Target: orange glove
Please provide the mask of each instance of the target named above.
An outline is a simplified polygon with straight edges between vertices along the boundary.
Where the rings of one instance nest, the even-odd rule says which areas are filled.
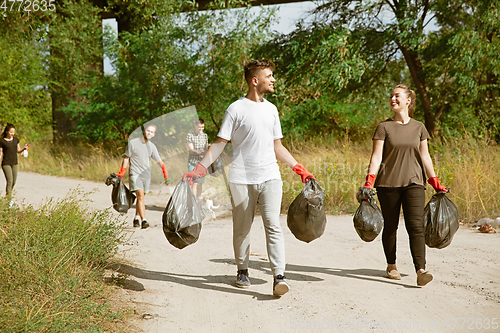
[[[127,168],[122,167],[121,166],[120,171],[117,176],[121,178],[124,176],[126,169]]]
[[[161,167],[163,175],[163,176],[166,180],[168,177],[168,172],[165,165],[162,162]]]
[[[200,178],[206,175],[207,174],[207,170],[202,164],[198,163],[193,170],[188,172],[184,174],[182,180],[185,181],[187,177],[189,182],[192,186],[193,182],[192,178]]]
[[[310,177],[311,178],[315,179],[313,175],[300,163],[297,163],[293,168],[292,170],[296,173],[300,175],[303,183],[307,183],[307,181]]]
[[[428,183],[434,188],[436,192],[441,192],[441,191],[445,192],[449,192],[449,189],[442,185],[441,185],[437,176],[436,176],[428,179]]]
[[[366,181],[363,187],[370,188],[370,189],[373,188],[374,183],[375,179],[375,175],[374,174],[370,174],[366,176]]]

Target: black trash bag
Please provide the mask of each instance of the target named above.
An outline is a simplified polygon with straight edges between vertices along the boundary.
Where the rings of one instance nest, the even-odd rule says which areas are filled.
[[[213,176],[217,176],[221,174],[224,170],[224,165],[220,156],[208,167],[208,169],[207,170],[209,174]]]
[[[298,240],[303,241],[308,243],[315,239],[320,237],[324,232],[326,225],[326,216],[324,210],[323,204],[325,192],[315,179],[310,178],[307,182],[302,191],[291,204],[288,211],[287,219],[287,223],[290,230]]]
[[[384,220],[381,212],[377,205],[374,197],[376,193],[376,191],[372,189],[361,187],[356,194],[356,198],[360,204],[353,218],[355,230],[363,241],[370,242],[374,240],[382,230],[384,224]]]
[[[108,186],[113,185],[113,188],[111,196],[113,205],[113,208],[117,211],[121,213],[127,213],[128,209],[130,209],[135,201],[136,197],[126,186],[123,182],[121,178],[116,175],[115,173],[111,173],[109,177],[106,179],[105,184]]]
[[[163,231],[170,244],[180,249],[194,243],[198,240],[201,230],[201,223],[208,211],[200,199],[195,196],[188,181],[181,181],[176,186],[169,200],[162,217],[163,225]]]
[[[434,194],[424,209],[424,227],[425,241],[426,245],[432,248],[442,249],[450,244],[454,235],[459,228],[458,214],[458,210],[455,204],[446,196],[446,192],[439,192]]]

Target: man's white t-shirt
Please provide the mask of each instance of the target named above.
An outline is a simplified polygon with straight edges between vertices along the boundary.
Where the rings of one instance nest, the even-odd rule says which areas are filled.
[[[282,133],[277,108],[271,103],[264,99],[263,102],[256,102],[249,100],[244,96],[230,105],[226,111],[224,117],[218,136],[223,139],[232,141],[234,151],[233,152],[232,164],[229,173],[229,181],[238,184],[259,184],[272,179],[281,179],[280,171],[278,166],[274,149],[274,141],[282,138]]]

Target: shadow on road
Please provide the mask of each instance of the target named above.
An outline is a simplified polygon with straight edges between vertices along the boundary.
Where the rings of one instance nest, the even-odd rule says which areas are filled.
[[[303,281],[322,281],[325,279],[307,274],[301,274],[302,272],[313,273],[318,273],[348,278],[351,278],[380,283],[385,283],[393,285],[397,285],[412,289],[421,287],[401,283],[387,278],[385,270],[371,269],[366,269],[362,268],[358,269],[347,269],[323,267],[309,266],[304,265],[286,264],[286,276],[288,280]],[[250,260],[249,264],[249,268],[256,269],[270,273],[269,264],[268,262]],[[228,264],[234,264],[234,260],[228,259],[211,259],[212,262]],[[404,276],[408,275],[400,274]]]
[[[173,273],[155,271],[139,268],[126,264],[113,264],[107,267],[121,274],[133,276],[137,278],[151,280],[162,281],[180,284],[196,288],[218,291],[236,294],[243,294],[251,296],[258,300],[274,300],[278,298],[270,294],[263,294],[247,289],[241,289],[234,286],[235,276],[223,275],[209,275],[207,276]],[[262,284],[267,283],[263,279],[252,278],[252,284]],[[143,290],[135,285],[133,290]],[[221,284],[225,285],[227,286],[221,286]]]

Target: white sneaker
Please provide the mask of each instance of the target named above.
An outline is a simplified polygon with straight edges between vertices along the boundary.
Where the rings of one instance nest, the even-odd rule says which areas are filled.
[[[283,275],[278,275],[274,278],[273,289],[273,295],[276,296],[281,296],[287,293],[290,289],[290,288],[288,284],[285,280],[286,277]]]

